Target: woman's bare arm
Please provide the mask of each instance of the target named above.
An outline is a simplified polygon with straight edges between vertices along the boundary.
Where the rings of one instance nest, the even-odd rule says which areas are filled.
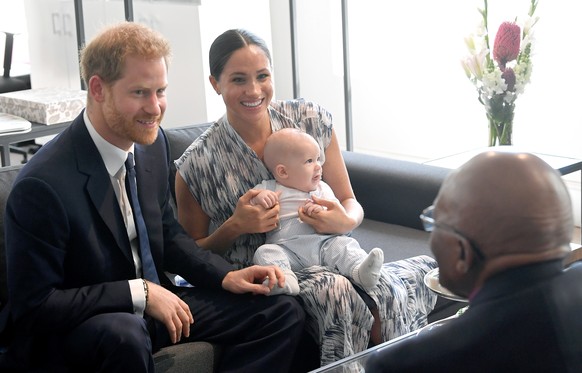
[[[355,197],[335,132],[332,132],[331,141],[325,152],[325,162],[323,166],[323,177],[326,183],[330,186],[340,203],[334,202],[328,202],[315,198],[314,201],[319,204],[327,206],[327,210],[310,217],[300,211],[300,218],[305,222],[312,225],[317,232],[322,233],[327,233],[344,234],[356,228],[362,222],[364,214],[361,206]]]
[[[259,190],[250,190],[239,198],[234,214],[212,233],[209,235],[210,218],[203,210],[191,193],[181,175],[176,173],[176,201],[178,209],[178,220],[188,234],[194,238],[200,247],[222,254],[226,252],[240,235],[250,233],[263,233],[272,230],[278,225],[279,204],[269,209],[251,204],[250,200],[259,193]]]

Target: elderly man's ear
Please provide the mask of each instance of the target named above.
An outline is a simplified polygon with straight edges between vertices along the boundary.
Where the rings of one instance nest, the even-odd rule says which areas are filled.
[[[465,239],[461,238],[458,241],[458,253],[459,253],[456,265],[455,267],[458,272],[462,274],[466,274],[470,269],[474,259],[474,254],[469,242]]]

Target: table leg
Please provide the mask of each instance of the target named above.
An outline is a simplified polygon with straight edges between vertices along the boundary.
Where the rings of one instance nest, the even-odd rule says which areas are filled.
[[[11,164],[10,157],[10,148],[9,144],[5,144],[7,145],[2,145],[1,158],[1,162],[2,166],[8,166]]]

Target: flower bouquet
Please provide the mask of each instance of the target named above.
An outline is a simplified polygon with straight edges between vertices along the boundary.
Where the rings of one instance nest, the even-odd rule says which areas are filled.
[[[467,76],[477,89],[479,101],[484,105],[489,124],[489,146],[512,144],[512,136],[515,101],[518,95],[523,93],[525,86],[530,80],[532,66],[530,58],[533,40],[532,28],[537,22],[539,18],[534,16],[538,0],[531,0],[528,16],[523,23],[523,29],[517,23],[517,19],[513,22],[503,22],[499,27],[493,45],[493,52],[490,51],[488,22],[488,1],[484,0],[484,8],[479,10],[482,16],[482,22],[477,32],[465,39],[470,55],[461,62]]]

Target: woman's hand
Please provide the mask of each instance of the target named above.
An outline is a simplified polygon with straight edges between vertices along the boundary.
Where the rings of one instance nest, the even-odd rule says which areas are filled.
[[[310,213],[308,208],[304,207],[299,209],[299,216],[300,220],[312,226],[318,233],[325,234],[345,234],[351,231],[358,223],[357,221],[348,215],[345,208],[337,201],[323,199],[313,196],[312,198],[314,203],[325,208],[316,213]]]
[[[310,199],[303,205],[302,210],[306,215],[311,216],[327,209],[325,206],[322,206],[316,203],[311,199]]]
[[[233,215],[230,220],[234,224],[240,229],[240,234],[249,233],[263,233],[271,231],[277,227],[279,220],[279,204],[277,203],[269,208],[251,203],[251,200],[261,192],[260,190],[251,189],[239,198]]]
[[[268,209],[259,205],[253,207],[251,200],[259,194],[261,190],[250,190],[239,198],[233,215],[229,218],[219,227],[209,235],[210,219],[190,192],[187,185],[179,173],[176,174],[176,195],[178,206],[178,219],[189,235],[194,238],[200,247],[221,254],[225,254],[239,236],[249,233],[262,233],[270,231],[277,227],[279,220],[279,203]]]
[[[265,189],[259,192],[255,197],[251,198],[250,203],[253,205],[258,205],[262,206],[266,209],[269,209],[273,207],[278,203],[281,192],[277,192]]]

